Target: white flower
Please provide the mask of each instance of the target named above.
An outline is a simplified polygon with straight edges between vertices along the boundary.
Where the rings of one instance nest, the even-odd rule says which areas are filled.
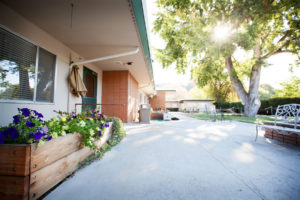
[[[94,131],[95,130],[90,129],[89,132],[92,137],[95,133],[94,132]]]
[[[66,133],[67,132],[63,131],[61,133],[62,136],[66,135]]]
[[[38,145],[38,146],[42,146],[45,142],[43,140],[39,140]]]
[[[58,137],[57,133],[55,131],[54,133],[53,131],[52,136],[53,139]]]
[[[66,125],[61,128],[64,130],[68,130],[70,128],[68,127],[70,126]]]
[[[79,124],[79,126],[83,127],[87,124],[83,121],[80,121]]]

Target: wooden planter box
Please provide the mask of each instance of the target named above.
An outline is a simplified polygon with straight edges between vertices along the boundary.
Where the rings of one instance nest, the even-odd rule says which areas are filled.
[[[76,170],[78,168],[78,164],[94,152],[88,148],[81,148],[81,135],[77,133],[73,134],[68,134],[46,142],[42,146],[38,147],[37,144],[22,144],[18,145],[8,144],[0,145],[0,200],[10,199],[19,200],[17,199],[28,200],[37,199]],[[112,126],[111,122],[109,128],[106,129],[101,139],[95,142],[97,146],[101,147],[110,138],[112,131]]]
[[[278,130],[274,130],[266,128],[265,127],[265,132],[264,137],[277,140],[278,141],[285,143],[293,144],[299,146],[300,146],[300,135],[297,134],[292,132],[289,132],[289,135],[283,134]]]

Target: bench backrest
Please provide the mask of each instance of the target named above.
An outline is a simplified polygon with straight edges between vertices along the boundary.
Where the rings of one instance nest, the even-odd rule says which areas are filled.
[[[279,105],[276,110],[275,119],[275,126],[277,121],[283,121],[287,123],[294,124],[294,126],[295,130],[300,119],[299,117],[300,113],[300,105],[298,104],[286,104],[284,105]]]

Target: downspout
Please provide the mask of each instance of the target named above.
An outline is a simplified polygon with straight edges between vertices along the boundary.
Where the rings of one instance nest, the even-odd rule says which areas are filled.
[[[139,48],[137,46],[136,50],[122,53],[112,55],[98,58],[88,60],[77,62],[71,64],[70,67],[73,67],[75,65],[79,65],[95,62],[111,59],[115,58],[120,57],[131,55],[137,54],[139,52]]]
[[[73,66],[76,65],[81,65],[89,63],[97,62],[105,60],[107,60],[120,57],[132,55],[137,54],[139,52],[139,48],[137,46],[136,49],[133,51],[125,52],[117,54],[115,54],[108,56],[101,57],[93,59],[87,60],[82,61],[78,62],[71,63],[69,69],[69,75],[71,71]],[[68,85],[69,90],[68,95],[67,111],[69,114],[70,110],[70,87],[68,83]]]

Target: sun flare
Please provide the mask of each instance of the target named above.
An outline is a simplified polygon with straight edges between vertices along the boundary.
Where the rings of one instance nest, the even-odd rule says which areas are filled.
[[[223,41],[227,39],[231,34],[231,26],[227,24],[222,24],[218,23],[216,27],[214,28],[213,33],[213,38],[218,41]]]

